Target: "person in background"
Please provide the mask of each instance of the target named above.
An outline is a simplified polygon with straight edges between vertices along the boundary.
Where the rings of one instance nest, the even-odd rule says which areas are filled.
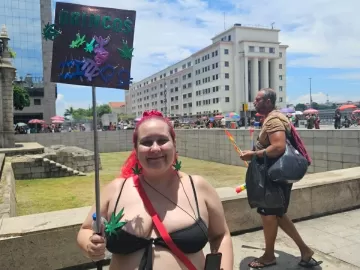
[[[313,258],[314,252],[302,239],[292,221],[286,214],[289,206],[292,184],[277,184],[282,191],[284,196],[284,204],[282,208],[276,208],[270,209],[262,208],[258,208],[257,211],[261,216],[265,240],[265,251],[263,255],[249,263],[249,267],[258,269],[274,265],[276,264],[275,249],[275,244],[278,228],[279,227],[289,236],[294,240],[300,250],[301,256],[300,266],[308,268],[322,264]],[[286,132],[291,132],[291,125],[288,118],[283,114],[275,109],[276,97],[276,92],[268,87],[259,91],[254,102],[254,107],[258,113],[264,115],[264,122],[255,146],[255,151],[244,151],[240,159],[250,161],[255,156],[263,159],[265,151],[270,160],[275,160],[284,153],[286,146]]]
[[[334,117],[334,128],[336,129],[340,129],[341,127],[341,114],[339,109],[336,109]]]
[[[315,117],[314,126],[315,124],[315,129],[320,129],[320,119],[319,115],[316,115]]]
[[[92,216],[95,211],[95,206],[93,206],[81,227],[77,239],[78,244],[87,257],[94,261],[102,260],[105,255],[105,248],[112,253],[110,269],[120,269],[124,270],[137,269],[175,270],[186,269],[183,261],[177,258],[156,229],[145,202],[136,187],[141,187],[156,211],[163,225],[178,248],[195,267],[194,269],[204,269],[205,261],[204,247],[209,242],[212,253],[222,252],[221,269],[228,270],[233,270],[233,248],[230,233],[225,219],[223,207],[216,190],[202,177],[198,175],[189,175],[184,172],[180,171],[181,164],[178,160],[175,135],[174,129],[167,119],[158,111],[145,111],[141,120],[137,124],[133,134],[133,150],[121,170],[121,176],[105,186],[100,197],[101,216],[109,220],[112,215],[117,215],[124,208],[122,221],[126,222],[123,227],[116,228],[110,233],[106,232],[101,236],[94,233],[92,229]]]

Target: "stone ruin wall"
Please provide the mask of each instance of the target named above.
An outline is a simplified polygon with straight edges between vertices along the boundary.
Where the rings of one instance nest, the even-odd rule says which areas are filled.
[[[86,173],[94,171],[94,153],[91,151],[77,147],[72,146],[56,145],[44,149],[44,154],[17,156],[11,157],[12,167],[14,171],[15,179],[19,180],[24,179],[55,178],[78,175],[81,176]],[[100,170],[101,168],[101,160],[100,162]]]

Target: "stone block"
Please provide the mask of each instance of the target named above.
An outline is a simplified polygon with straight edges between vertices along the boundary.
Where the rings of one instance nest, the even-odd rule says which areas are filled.
[[[321,167],[327,169],[328,167],[328,161],[326,160],[314,159],[313,162],[315,167]]]
[[[328,163],[328,169],[329,171],[334,170],[343,169],[343,164],[342,162],[330,161]]]

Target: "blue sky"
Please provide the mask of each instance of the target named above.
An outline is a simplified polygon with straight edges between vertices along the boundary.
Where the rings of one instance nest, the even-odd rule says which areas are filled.
[[[132,67],[132,76],[135,81],[141,79],[186,57],[211,43],[210,39],[224,29],[224,12],[226,29],[230,27],[235,23],[241,23],[245,25],[261,25],[268,26],[275,21],[275,28],[280,29],[280,42],[289,46],[287,56],[287,100],[292,103],[309,102],[309,77],[312,78],[312,94],[314,102],[325,102],[328,96],[330,101],[337,101],[360,100],[360,52],[359,48],[360,20],[352,19],[358,17],[357,11],[360,7],[360,0],[347,0],[341,5],[335,0],[304,0],[300,1],[290,0],[216,0],[205,1],[197,0],[132,0],[127,3],[113,0],[102,0],[100,6],[124,9],[133,9],[137,11],[137,17],[135,31],[134,55]],[[91,89],[87,87],[81,87],[63,84],[58,84],[57,114],[62,114],[65,109],[70,106],[79,107],[88,107],[91,103]],[[124,101],[124,90],[97,88],[97,99],[99,103],[106,103],[110,101]],[[99,6],[99,2],[94,0],[79,0],[70,2]]]

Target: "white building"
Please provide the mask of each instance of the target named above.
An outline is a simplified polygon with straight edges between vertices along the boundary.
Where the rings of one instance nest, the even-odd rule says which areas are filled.
[[[260,88],[270,87],[276,90],[278,98],[277,103],[278,108],[286,107],[286,50],[288,46],[279,44],[279,30],[263,28],[247,27],[236,23],[233,27],[214,37],[211,45],[195,53],[188,58],[181,61],[132,85],[127,96],[127,102],[132,102],[126,106],[139,117],[145,110],[154,109],[160,110],[169,116],[180,116],[211,115],[221,113],[234,112],[241,113],[243,104],[248,102],[250,111],[254,110],[252,102]]]

